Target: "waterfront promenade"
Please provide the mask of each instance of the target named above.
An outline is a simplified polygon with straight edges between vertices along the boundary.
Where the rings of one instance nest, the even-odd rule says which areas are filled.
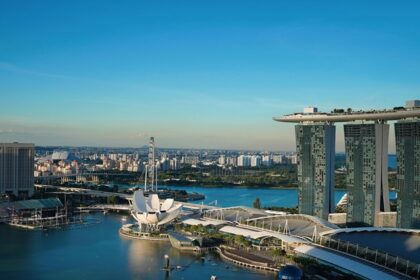
[[[247,209],[251,209],[245,207],[245,211],[240,210],[241,207],[233,207],[223,208],[215,206],[196,203],[175,202],[181,203],[188,209],[202,211],[205,217],[212,219],[216,219],[228,223],[234,227],[244,227],[260,233],[260,235],[264,233],[273,233],[267,235],[285,241],[299,239],[311,243],[312,241],[311,236],[315,225],[319,234],[324,231],[335,230],[337,228],[317,219],[300,215],[273,215],[273,213],[267,213],[262,210],[253,209],[252,214],[241,217],[238,213],[247,213]],[[106,197],[112,195],[121,195],[120,198],[131,199],[130,195],[118,193],[96,191],[85,189],[60,187],[57,191],[66,192],[73,192],[83,195],[89,195]],[[99,204],[79,209],[89,211],[129,211],[131,207],[127,204],[122,205],[116,204]],[[386,271],[390,268],[377,264],[372,266],[381,271]],[[365,258],[360,258],[360,254],[352,257],[357,258],[359,262],[367,262]],[[286,221],[288,224],[288,228],[286,231],[284,228]],[[332,241],[322,245],[336,244]],[[341,262],[334,265],[340,266]],[[410,272],[413,266],[410,264]],[[332,248],[325,247],[329,250]]]

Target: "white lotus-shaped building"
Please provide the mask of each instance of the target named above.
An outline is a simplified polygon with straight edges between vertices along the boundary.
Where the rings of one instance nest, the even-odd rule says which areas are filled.
[[[159,198],[157,194],[152,194],[148,196],[150,197],[145,197],[142,190],[138,190],[134,192],[132,203],[133,206],[132,215],[140,225],[143,224],[150,226],[158,226],[166,224],[170,222],[176,218],[179,214],[182,208],[182,204],[174,205],[174,199],[166,199],[161,205]]]

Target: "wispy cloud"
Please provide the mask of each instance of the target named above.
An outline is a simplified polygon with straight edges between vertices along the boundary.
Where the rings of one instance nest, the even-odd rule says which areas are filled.
[[[46,72],[32,70],[20,67],[14,64],[9,63],[0,61],[0,69],[4,71],[21,74],[39,76],[44,77],[55,78],[73,80],[79,80],[84,79],[84,78],[65,75],[55,74],[50,73]]]

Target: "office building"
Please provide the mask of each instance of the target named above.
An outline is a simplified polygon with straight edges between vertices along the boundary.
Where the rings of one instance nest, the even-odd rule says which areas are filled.
[[[353,223],[371,225],[376,225],[379,212],[386,212],[390,211],[389,203],[388,172],[388,145],[389,125],[382,123],[373,123],[369,124],[344,124],[347,176],[347,192],[348,196],[347,213],[347,223]]]
[[[304,124],[295,126],[296,138],[297,160],[298,190],[298,201],[299,213],[311,215],[326,219],[328,218],[328,214],[334,210],[334,169],[335,147],[335,126],[327,124]]]
[[[225,155],[220,155],[218,159],[219,166],[220,165],[225,165],[226,163],[226,159]]]
[[[250,163],[251,167],[260,167],[261,165],[261,157],[257,155],[254,155],[250,157]]]
[[[395,124],[396,149],[397,161],[397,227],[420,229],[420,123],[419,119],[414,121],[400,121]]]
[[[294,153],[293,155],[289,155],[285,158],[287,158],[287,162],[291,164],[297,164],[297,157]]]
[[[272,158],[272,156],[270,155],[264,155],[262,158],[262,165],[267,166],[271,166],[273,161]]]
[[[177,158],[174,158],[170,160],[170,169],[173,170],[178,170],[179,168],[179,162]]]
[[[0,194],[12,194],[19,197],[28,197],[33,195],[34,189],[34,144],[10,143],[0,143]]]
[[[251,157],[247,155],[241,155],[237,157],[237,166],[240,167],[250,167],[251,165]]]
[[[310,186],[314,184],[316,170],[321,168],[316,160],[322,151],[311,151],[322,148],[327,144],[321,138],[316,146],[311,145],[319,132],[314,127],[318,124],[323,123],[331,125],[338,122],[349,123],[344,125],[346,157],[347,189],[348,187],[346,222],[351,223],[379,226],[385,223],[380,220],[390,212],[388,184],[388,148],[389,126],[386,121],[399,121],[396,125],[397,163],[397,186],[398,190],[397,207],[397,226],[409,228],[418,228],[418,222],[420,214],[419,184],[420,166],[418,161],[420,157],[419,148],[418,124],[420,116],[420,100],[412,100],[406,102],[405,107],[396,107],[392,109],[378,110],[369,110],[335,109],[330,113],[320,112],[315,108],[306,108],[303,113],[295,113],[279,117],[273,117],[275,121],[291,123],[297,123],[296,132],[298,158],[299,208],[300,213],[307,214],[311,212],[310,206],[312,201],[316,201]],[[308,128],[304,129],[305,124]]]
[[[182,161],[184,164],[193,165],[195,166],[198,165],[199,161],[199,157],[197,156],[184,156]]]
[[[235,157],[228,157],[227,160],[227,165],[232,166],[237,166],[237,158]]]

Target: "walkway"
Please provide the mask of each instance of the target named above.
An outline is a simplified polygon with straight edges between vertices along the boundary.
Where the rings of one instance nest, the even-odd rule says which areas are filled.
[[[360,275],[369,279],[378,279],[385,280],[400,279],[389,274],[385,272],[363,263],[335,253],[325,249],[310,245],[302,245],[296,248],[295,247],[295,252],[309,256],[345,269],[357,275]]]

